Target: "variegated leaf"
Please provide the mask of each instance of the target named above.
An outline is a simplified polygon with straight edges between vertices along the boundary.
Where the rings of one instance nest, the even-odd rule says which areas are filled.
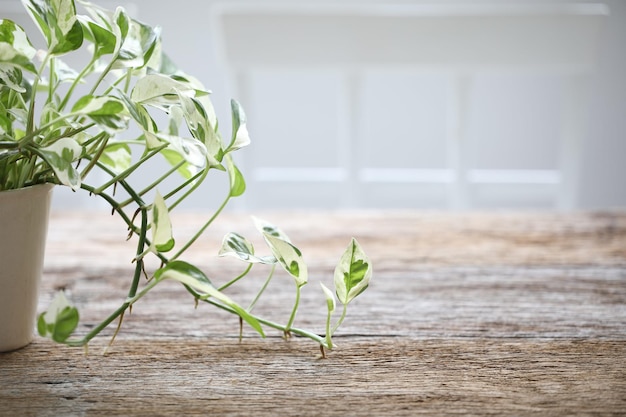
[[[219,256],[230,256],[235,257],[249,263],[275,264],[278,261],[272,256],[256,256],[255,254],[253,245],[244,237],[239,234],[230,231],[223,239],[221,248],[219,252]]]
[[[335,269],[334,276],[334,282],[337,295],[340,302],[347,304],[361,293],[368,287],[372,274],[371,262],[358,243],[356,239],[352,239],[341,258]]]
[[[168,263],[165,267],[156,271],[154,276],[156,280],[173,279],[189,287],[197,298],[202,299],[214,298],[232,309],[263,337],[265,336],[262,328],[260,324],[254,317],[238,304],[230,298],[215,288],[203,272],[193,265],[183,261],[177,260]]]
[[[168,209],[163,198],[158,191],[155,194],[152,210],[151,229],[152,233],[151,250],[155,252],[166,252],[170,250],[174,247],[175,243],[173,236],[171,223]]]

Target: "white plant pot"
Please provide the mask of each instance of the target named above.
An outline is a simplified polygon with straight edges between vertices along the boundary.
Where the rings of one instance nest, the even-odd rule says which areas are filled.
[[[40,278],[42,273],[50,203],[53,185],[44,184],[25,188],[0,192],[0,352],[14,350],[28,345],[33,339]]]

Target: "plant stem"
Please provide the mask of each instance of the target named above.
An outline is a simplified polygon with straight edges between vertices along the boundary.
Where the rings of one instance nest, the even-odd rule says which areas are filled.
[[[0,149],[14,149],[19,147],[19,143],[18,142],[10,141],[0,141]]]
[[[270,273],[267,278],[260,290],[255,297],[248,307],[247,312],[251,312],[254,307],[269,284],[274,274],[276,266],[276,264],[273,264]]]
[[[168,177],[174,173],[175,173],[177,169],[181,167],[186,161],[182,161],[177,164],[173,166],[164,174],[156,180],[140,191],[139,190],[138,195],[142,196],[157,186],[162,182]],[[130,199],[120,204],[123,204],[127,201],[134,201]]]
[[[55,66],[56,60],[53,56],[50,60],[49,73],[48,94],[47,103],[51,103],[53,96],[54,98],[54,90],[53,86],[56,81],[55,73]]]
[[[115,183],[120,182],[127,177],[149,159],[156,155],[163,149],[169,145],[164,144],[163,145],[153,149],[145,155],[138,161],[130,167],[121,173],[113,176],[110,180],[96,189],[96,192],[99,193],[106,189]]]
[[[93,167],[96,165],[105,149],[107,145],[109,137],[108,139],[103,136],[102,142],[96,153],[89,161],[88,165],[83,170],[80,175],[82,180],[84,180]],[[106,135],[104,132],[99,135]]]
[[[32,91],[32,95],[28,112],[28,117],[26,129],[26,136],[33,132],[34,127],[35,105],[38,86],[39,85],[40,77],[36,75],[33,82]],[[48,51],[45,56],[40,67],[37,72],[37,74],[41,74],[47,63],[50,57],[50,52]]]
[[[32,155],[26,159],[23,160],[19,163],[22,165],[19,170],[20,174],[21,174],[18,179],[17,183],[17,187],[20,188],[24,187],[25,183],[26,183],[27,179],[31,177],[34,170],[35,165],[36,161],[36,155]]]
[[[325,338],[326,338],[327,345],[331,350],[332,348],[332,338],[331,323],[331,319],[332,313],[329,309],[327,316],[326,323],[326,334]]]
[[[193,176],[182,183],[168,193],[163,195],[164,200],[167,200],[184,188],[190,183],[197,179],[203,172],[199,172]],[[129,199],[123,201],[123,202],[119,203],[120,207],[124,207],[133,202],[134,200],[131,198],[127,198]],[[138,193],[143,196],[149,189],[145,189]],[[175,207],[178,201],[171,206],[170,206],[169,210],[171,210]]]
[[[231,197],[230,191],[228,195],[225,199],[220,206],[215,212],[199,230],[195,235],[191,237],[175,255],[170,258],[170,261],[177,259],[181,255],[197,240],[212,223],[218,216],[227,204]]]
[[[89,63],[83,68],[79,74],[75,79],[69,88],[64,98],[59,107],[59,112],[62,112],[72,95],[75,88],[80,80],[83,80],[88,71],[90,71],[91,67],[93,66],[97,59],[94,52]]]
[[[251,262],[244,271],[239,275],[230,281],[218,288],[218,291],[222,291],[227,288],[229,287],[248,274],[248,273],[251,269],[253,265]]]
[[[86,335],[79,339],[70,339],[65,341],[65,344],[72,346],[83,346],[85,345],[96,336],[105,328],[118,317],[127,309],[129,305],[128,303],[124,303],[109,316],[96,326],[89,332]]]
[[[115,57],[110,60],[107,66],[102,72],[94,84],[89,94],[93,95],[99,86],[100,84],[108,74],[117,58],[117,54]]]
[[[301,285],[296,285],[296,297],[292,311],[287,324],[285,330],[284,329],[285,334],[289,334],[294,321],[298,309],[301,293]]]
[[[164,199],[168,199],[190,183],[193,183],[192,187],[189,189],[172,204],[169,208],[170,212],[172,210],[198,188],[204,181],[208,174],[210,168],[207,166],[201,171],[196,174],[171,192],[164,196]]]
[[[26,135],[20,139],[20,143],[24,146],[28,144],[39,134],[44,131],[48,128],[62,121],[70,118],[76,115],[72,113],[69,113],[58,117],[41,126],[36,130],[28,131]],[[56,140],[69,135],[64,135],[59,137],[55,137],[55,141]],[[81,129],[77,129],[77,131],[84,130],[82,127]]]
[[[82,346],[86,344],[118,317],[124,313],[131,305],[145,294],[159,282],[153,281],[146,285],[138,295],[137,291],[143,268],[143,261],[139,258],[136,263],[133,279],[125,302],[108,317],[95,327],[82,338],[66,341],[65,343],[71,346]],[[137,253],[141,253],[146,244],[147,220],[147,211],[142,209],[141,229],[137,246]],[[140,197],[136,196],[138,204],[143,204]]]
[[[146,245],[146,238],[148,219],[147,209],[141,209],[141,226],[137,248],[137,256],[143,252]],[[143,271],[143,259],[138,259],[136,265],[135,272],[131,286],[128,295],[130,297],[134,297],[136,293],[141,275]],[[138,204],[143,203],[138,196],[135,197],[139,199]]]
[[[289,330],[290,333],[305,337],[317,342],[325,347],[330,349],[324,337],[309,331],[295,327],[290,327]],[[252,315],[259,323],[283,332],[283,333],[287,331],[287,327],[279,324],[275,322]],[[222,304],[211,299],[203,300],[210,304],[223,310],[231,313],[237,315],[236,311],[229,307]]]
[[[343,322],[346,316],[347,312],[347,304],[343,304],[343,308],[341,317],[339,319],[335,325],[330,333],[332,334],[336,333],[335,332]]]

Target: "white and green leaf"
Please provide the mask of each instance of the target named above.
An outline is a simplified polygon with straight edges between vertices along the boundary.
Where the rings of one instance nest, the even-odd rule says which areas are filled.
[[[107,145],[104,150],[99,159],[99,161],[113,172],[117,174],[121,173],[130,168],[132,162],[131,147],[124,143],[113,142]]]
[[[36,69],[34,65],[31,61],[35,55],[36,51],[32,45],[25,32],[21,27],[10,20],[3,18],[0,22],[0,63],[7,65],[14,66],[35,73]]]
[[[82,45],[83,39],[83,29],[76,15],[75,5],[73,0],[22,0],[26,8],[46,39],[49,52],[54,55],[59,55],[76,50]]]
[[[153,252],[168,252],[174,247],[175,243],[173,236],[172,226],[169,214],[169,211],[161,194],[157,190],[152,207],[151,227],[152,237],[150,248]]]
[[[124,115],[128,114],[125,104],[118,98],[114,96],[99,96],[87,95],[80,98],[74,105],[72,109],[72,114],[81,114],[90,116],[93,115]]]
[[[93,44],[94,52],[94,58],[99,58],[105,55],[113,54],[116,50],[116,46],[118,43],[118,38],[115,33],[111,31],[108,27],[104,27],[85,16],[78,16],[79,20],[82,24],[84,28],[84,36]]]
[[[49,146],[41,148],[37,151],[42,158],[53,170],[57,178],[61,184],[68,186],[74,190],[79,189],[81,182],[80,175],[72,163],[80,158],[82,153],[82,146],[73,138],[66,137],[58,140]]]
[[[305,285],[308,280],[308,273],[307,266],[303,259],[301,251],[289,242],[280,238],[267,233],[262,234],[266,242],[271,249],[272,253],[279,263],[294,279],[298,287]]]
[[[22,77],[22,73],[20,69],[12,65],[8,65],[0,61],[0,85],[4,85],[18,93],[23,93],[27,90],[21,85]]]
[[[210,107],[210,102],[206,96],[193,98],[181,93],[179,96],[181,106],[182,114],[193,137],[203,142],[207,150],[207,158],[211,167],[221,167],[219,160],[223,151],[221,139],[215,128],[207,111],[213,112],[212,106],[207,110],[207,102]]]
[[[249,263],[275,264],[278,261],[272,256],[259,256],[255,255],[253,244],[241,235],[233,232],[230,232],[223,238],[222,245],[218,254],[220,256],[229,256],[234,257]]]
[[[130,116],[129,112],[125,104],[120,98],[113,96],[98,96],[86,95],[79,99],[74,105],[71,111],[73,115],[84,115],[89,117],[101,127],[108,132],[113,133],[127,128],[127,122]]]
[[[115,62],[114,68],[132,68],[136,70],[144,68],[151,60],[155,51],[159,51],[160,37],[161,30],[160,27],[151,27],[128,17],[122,8],[116,9],[116,21],[121,28],[126,31],[125,37],[122,33],[123,38],[123,42],[117,53],[118,58]]]
[[[232,128],[232,134],[231,141],[226,150],[227,153],[244,147],[250,144],[250,139],[247,127],[247,119],[243,107],[235,100],[231,100]]]
[[[182,165],[178,168],[178,172],[186,179],[190,178],[198,172],[203,169],[207,161],[206,154],[206,149],[203,143],[193,138],[187,138],[179,136],[169,135],[160,133],[155,136],[161,141],[168,143],[168,147],[161,150],[161,153],[171,165],[176,166],[182,163]]]
[[[224,159],[225,159],[226,163],[226,169],[228,173],[230,181],[230,197],[236,197],[241,195],[245,192],[246,184],[243,175],[239,169],[234,163],[230,155],[226,155]]]
[[[255,216],[252,216],[253,221],[258,231],[263,234],[268,234],[277,238],[279,238],[287,242],[291,242],[290,238],[288,237],[286,233],[279,228],[273,224],[265,220],[259,218]]]
[[[161,109],[166,110],[173,105],[179,105],[180,101],[179,96],[184,95],[191,97],[195,96],[195,90],[190,86],[165,75],[159,74],[150,74],[139,79],[135,85],[131,93],[130,99],[136,103],[147,104]]]
[[[156,271],[154,276],[156,280],[172,279],[182,283],[189,288],[196,298],[204,300],[211,298],[219,301],[234,311],[263,337],[265,336],[262,328],[257,319],[229,297],[214,287],[210,281],[203,272],[193,265],[183,261],[176,260],[170,262],[164,267]]]
[[[360,246],[357,241],[353,238],[343,254],[334,272],[334,281],[337,297],[339,301],[346,305],[365,290],[368,286],[372,275],[372,271],[371,262]]]
[[[39,334],[43,337],[49,337],[53,340],[60,343],[65,342],[77,327],[79,320],[79,312],[74,306],[70,304],[63,291],[59,291],[56,295],[46,311],[40,314],[37,321],[37,329]]]
[[[139,126],[144,133],[143,138],[145,139],[147,149],[153,149],[162,145],[163,143],[157,136],[158,127],[145,107],[141,104],[134,102],[126,94],[120,94],[120,98],[125,104],[131,117]]]

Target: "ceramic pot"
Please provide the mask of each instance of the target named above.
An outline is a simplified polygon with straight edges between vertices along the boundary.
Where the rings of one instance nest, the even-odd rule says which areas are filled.
[[[31,342],[34,334],[38,295],[38,290],[42,273],[50,203],[53,185],[43,184],[24,188],[0,192],[0,351],[10,351],[26,346]]]

